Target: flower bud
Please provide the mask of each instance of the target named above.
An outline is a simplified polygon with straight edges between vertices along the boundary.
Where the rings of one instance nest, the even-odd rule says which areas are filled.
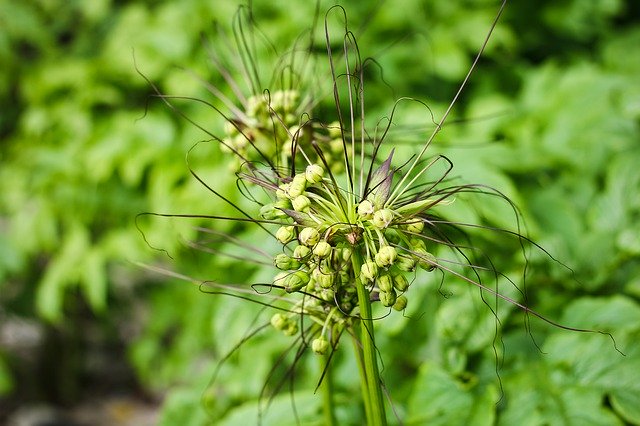
[[[303,195],[299,195],[292,200],[292,205],[295,211],[305,212],[309,210],[311,205],[311,202],[309,198]]]
[[[375,212],[373,216],[372,222],[374,226],[380,229],[385,229],[390,225],[393,220],[393,211],[389,209],[383,209]]]
[[[305,172],[305,176],[308,183],[313,184],[322,181],[324,170],[320,165],[316,164],[312,164],[307,166]]]
[[[288,324],[289,320],[284,314],[280,313],[275,313],[271,318],[270,322],[273,327],[277,330],[284,330]]]
[[[302,230],[299,234],[298,239],[300,243],[306,246],[311,247],[318,243],[320,237],[318,232],[315,228],[307,227]]]
[[[288,336],[292,336],[298,333],[298,323],[294,321],[290,320],[289,320],[286,327],[283,331],[284,334]]]
[[[409,285],[409,283],[405,276],[401,274],[398,274],[393,277],[393,287],[400,292],[404,292],[408,289]]]
[[[393,306],[393,310],[400,311],[405,309],[407,305],[408,299],[403,295],[396,297],[396,301]]]
[[[410,249],[414,251],[422,251],[426,252],[426,246],[423,240],[418,238],[412,238],[410,241]]]
[[[329,272],[324,272],[319,269],[315,269],[312,274],[313,278],[318,284],[322,288],[331,288],[333,283],[333,274]]]
[[[320,297],[324,300],[328,302],[333,302],[335,298],[335,292],[333,289],[329,288],[327,289],[322,289],[320,293]]]
[[[283,253],[279,253],[274,259],[274,263],[277,268],[283,270],[289,270],[296,269],[301,265],[298,261]]]
[[[424,228],[424,222],[419,218],[413,218],[405,224],[407,232],[418,234],[422,232]]]
[[[323,355],[326,354],[329,348],[329,343],[324,336],[320,336],[320,337],[313,340],[312,343],[312,348],[313,352],[319,355]]]
[[[289,183],[284,183],[280,185],[276,191],[276,197],[279,199],[288,199],[289,197],[288,193],[289,189]]]
[[[288,193],[289,197],[293,199],[303,194],[306,188],[307,182],[304,174],[297,174],[289,184]]]
[[[295,227],[293,226],[282,226],[277,230],[275,235],[277,240],[283,244],[286,244],[292,240],[293,240],[294,236]]]
[[[397,257],[397,252],[395,248],[391,246],[382,246],[378,252],[375,256],[375,261],[377,265],[382,268],[392,265],[395,261]]]
[[[282,212],[275,207],[274,204],[270,203],[265,205],[261,207],[260,212],[260,216],[267,220],[274,220],[278,218]]]
[[[395,264],[399,270],[406,272],[413,272],[415,269],[417,261],[411,257],[403,255],[399,255],[397,259],[395,263]]]
[[[362,265],[361,270],[361,277],[365,279],[367,281],[372,281],[376,278],[378,271],[378,269],[376,263],[372,261],[367,261]]]
[[[380,291],[386,292],[390,292],[393,288],[393,280],[391,276],[387,274],[383,274],[385,275],[380,275],[377,279],[378,289],[379,287]]]
[[[313,254],[322,259],[326,258],[327,257],[331,254],[332,248],[330,244],[323,240],[317,243],[313,249]]]
[[[395,292],[393,289],[389,292],[381,291],[379,293],[379,297],[381,302],[383,306],[388,307],[392,306],[395,304],[397,297]]]
[[[297,260],[300,261],[305,258],[309,255],[311,251],[310,248],[302,245],[297,245],[294,250],[292,257]]]
[[[302,271],[297,271],[290,274],[284,279],[284,288],[287,293],[291,293],[299,290],[303,287],[310,281],[310,277],[306,272]]]
[[[430,253],[425,250],[416,250],[415,253],[418,260],[418,265],[423,269],[430,272],[434,270],[437,266],[437,259],[434,255]]]
[[[374,207],[372,203],[368,200],[367,201],[366,199],[359,203],[357,208],[357,212],[360,217],[364,219],[369,219],[374,213]]]

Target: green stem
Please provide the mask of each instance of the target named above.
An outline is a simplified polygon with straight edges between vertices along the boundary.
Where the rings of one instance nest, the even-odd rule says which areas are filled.
[[[354,352],[357,362],[359,370],[360,376],[360,383],[363,401],[365,406],[365,414],[367,419],[372,418],[371,410],[370,405],[370,399],[366,372],[363,359],[362,346],[359,338],[356,336],[360,329],[360,327],[354,327],[353,333]]]
[[[363,363],[366,376],[367,391],[369,403],[368,418],[368,426],[386,426],[386,419],[380,377],[377,363],[374,336],[373,323],[371,307],[370,294],[361,279],[361,275],[360,271],[362,263],[362,259],[360,255],[354,251],[352,258],[352,262],[356,284],[361,321],[361,335],[360,342],[362,346]]]
[[[332,368],[327,368],[322,384],[321,384],[323,396],[323,401],[324,425],[331,426],[337,425],[334,408],[333,381]],[[329,357],[323,356],[318,356],[321,371],[326,368],[326,363]]]

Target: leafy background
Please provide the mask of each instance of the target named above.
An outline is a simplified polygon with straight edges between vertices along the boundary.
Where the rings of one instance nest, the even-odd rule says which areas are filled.
[[[216,38],[215,19],[227,28],[239,4],[223,2],[9,0],[0,3],[0,141],[0,422],[37,403],[59,408],[70,416],[84,403],[96,408],[108,396],[124,395],[128,398],[102,413],[105,424],[133,422],[139,406],[161,410],[153,420],[163,424],[243,424],[256,413],[265,376],[290,341],[267,331],[248,342],[224,366],[212,391],[204,392],[218,362],[255,324],[256,307],[241,301],[203,294],[191,284],[145,272],[136,262],[162,265],[185,273],[232,281],[256,279],[261,271],[240,269],[232,261],[190,253],[182,243],[194,224],[169,220],[140,222],[150,243],[171,253],[172,259],[148,246],[136,227],[135,215],[141,211],[231,214],[192,177],[183,159],[188,148],[207,136],[147,96],[152,92],[133,62],[165,93],[206,96],[201,85],[181,68],[196,70],[218,85],[222,79],[210,68],[200,33]],[[432,151],[446,154],[455,162],[455,172],[462,180],[495,186],[516,202],[530,236],[562,264],[535,250],[530,254],[527,301],[538,311],[561,324],[612,332],[622,357],[605,335],[569,332],[532,319],[530,337],[521,311],[503,303],[498,307],[503,345],[494,341],[496,318],[480,299],[477,289],[447,279],[442,297],[436,279],[412,286],[409,317],[395,316],[379,323],[378,340],[384,365],[383,376],[401,418],[408,424],[558,424],[595,425],[640,424],[640,84],[640,8],[633,0],[563,1],[509,3],[485,55]],[[371,118],[385,117],[395,96],[417,96],[441,114],[470,65],[499,4],[486,0],[447,2],[406,0],[390,2],[361,2],[346,9],[363,54],[377,59],[385,79],[373,72],[366,87]],[[275,45],[285,49],[312,20],[315,4],[254,2],[256,20]],[[358,424],[362,414],[351,396],[358,389],[347,344],[335,360],[341,424]],[[514,228],[514,215],[504,206],[482,199],[458,204],[451,213],[470,221]],[[232,199],[242,203],[223,156],[214,147],[196,155],[200,174]],[[299,416],[312,425],[320,404],[312,394],[320,367],[306,359],[298,369],[295,397]],[[523,259],[491,233],[479,231],[472,235],[501,270],[518,281]],[[275,398],[265,416],[264,424],[294,424],[289,393]],[[215,116],[200,105],[185,102],[180,108],[219,131]],[[399,122],[428,124],[424,110],[406,109]],[[220,230],[233,231],[234,224],[216,224]]]

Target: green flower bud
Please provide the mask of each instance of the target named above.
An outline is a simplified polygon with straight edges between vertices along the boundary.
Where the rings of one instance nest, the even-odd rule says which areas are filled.
[[[361,270],[361,277],[365,279],[367,281],[372,281],[376,278],[378,271],[378,269],[376,263],[372,261],[367,261],[362,265]]]
[[[287,326],[289,322],[289,320],[284,314],[280,313],[275,313],[271,318],[270,322],[273,327],[277,330],[284,330]]]
[[[320,295],[320,297],[324,300],[328,302],[333,302],[335,298],[335,292],[333,289],[329,288],[327,289],[322,289]]]
[[[359,203],[357,208],[357,212],[360,217],[364,219],[369,219],[374,213],[374,207],[372,203],[368,200],[363,200],[363,201]]]
[[[426,246],[423,240],[418,238],[412,238],[410,241],[410,249],[414,251],[422,251],[426,252]]]
[[[406,272],[411,272],[415,270],[416,264],[416,260],[411,257],[403,255],[399,255],[395,263],[395,266],[400,270]]]
[[[320,337],[313,340],[312,343],[312,348],[313,352],[319,355],[323,355],[326,354],[329,348],[329,343],[324,336],[320,336]]]
[[[379,293],[379,297],[381,302],[383,306],[388,307],[392,306],[395,304],[397,297],[395,292],[393,289],[389,292],[381,291]]]
[[[320,236],[318,232],[315,228],[307,227],[302,230],[299,234],[298,239],[300,243],[306,246],[311,247],[317,244],[319,240]]]
[[[389,266],[393,264],[397,258],[397,252],[395,248],[391,246],[382,246],[378,252],[375,256],[375,261],[377,265],[382,268]]]
[[[305,212],[309,210],[311,205],[311,202],[309,198],[303,195],[300,195],[292,199],[292,205],[295,211]]]
[[[294,199],[299,196],[303,194],[306,188],[307,182],[306,178],[304,174],[297,174],[289,185],[288,194],[290,198]]]
[[[377,279],[378,288],[382,291],[385,292],[389,292],[393,290],[393,280],[391,276],[387,274],[383,274],[385,275],[380,275]]]
[[[343,262],[349,262],[351,258],[352,252],[352,250],[348,247],[344,247],[342,250],[342,258]]]
[[[434,255],[430,253],[425,250],[419,249],[421,250],[415,250],[416,257],[418,258],[418,265],[423,269],[430,272],[434,270],[437,266],[437,259]]]
[[[302,245],[298,245],[294,250],[292,257],[297,260],[300,261],[305,258],[309,255],[311,251],[310,248]]]
[[[320,182],[323,178],[324,170],[320,165],[316,164],[312,164],[307,166],[305,172],[305,176],[308,183],[313,184]]]
[[[287,293],[291,293],[299,290],[303,287],[309,283],[310,279],[309,275],[303,271],[297,271],[290,274],[284,279],[284,288]]]
[[[283,270],[289,270],[296,269],[301,265],[298,261],[283,253],[279,253],[274,259],[274,263],[277,268]]]
[[[401,274],[398,274],[393,277],[393,287],[399,291],[400,292],[404,292],[408,289],[409,285],[409,283],[405,276]]]
[[[331,254],[332,248],[330,244],[323,240],[317,243],[313,249],[313,254],[322,259],[327,257]]]
[[[283,332],[285,335],[290,336],[297,334],[298,330],[298,323],[290,320],[287,325]]]
[[[312,273],[313,278],[317,282],[320,287],[325,288],[331,288],[333,284],[333,274],[329,272],[324,272],[319,269],[314,269]]]
[[[394,303],[393,308],[394,310],[399,311],[404,310],[406,307],[408,302],[407,298],[403,295],[396,297],[396,302]]]
[[[273,280],[273,284],[281,286],[283,285],[283,281],[289,273],[287,272],[280,272],[275,276]]]
[[[374,226],[380,229],[385,229],[390,225],[393,220],[394,216],[393,211],[389,209],[383,209],[375,212],[373,216],[372,222]]]
[[[275,235],[277,240],[283,244],[287,244],[290,241],[294,239],[295,227],[293,226],[282,226],[277,230]]]
[[[260,216],[267,220],[274,220],[278,218],[282,212],[275,207],[274,204],[270,203],[265,205],[261,207],[260,212]]]
[[[414,218],[412,219],[406,223],[406,230],[409,232],[418,234],[422,232],[424,228],[424,222],[419,218]]]
[[[277,209],[278,214],[277,212],[279,218],[283,218],[288,217],[286,213],[281,210],[284,209],[291,209],[292,205],[290,200],[286,198],[283,199],[279,199],[274,203],[274,207],[278,208]]]
[[[289,189],[289,183],[284,183],[278,186],[280,187],[276,190],[276,197],[279,199],[288,199],[289,197],[288,193]]]

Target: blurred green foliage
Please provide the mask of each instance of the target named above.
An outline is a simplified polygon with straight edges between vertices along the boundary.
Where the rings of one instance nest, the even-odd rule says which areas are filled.
[[[192,222],[134,218],[142,211],[228,215],[234,213],[191,177],[184,159],[186,152],[206,135],[150,97],[151,89],[136,67],[165,93],[207,98],[202,85],[181,68],[195,70],[217,85],[223,80],[211,69],[200,33],[216,40],[215,19],[228,28],[237,7],[235,2],[95,1],[16,0],[0,3],[0,135],[2,139],[0,179],[0,316],[38,319],[61,329],[71,327],[81,304],[100,325],[138,321],[139,330],[128,343],[130,359],[142,383],[152,391],[167,392],[162,424],[203,424],[215,416],[223,424],[244,424],[256,411],[262,384],[289,341],[266,331],[245,343],[222,367],[215,386],[203,394],[219,360],[251,330],[267,320],[254,305],[238,300],[206,295],[182,281],[147,274],[133,262],[157,263],[202,279],[255,282],[261,271],[242,270],[232,260],[186,251],[183,241],[193,234]],[[481,300],[477,290],[459,282],[445,282],[446,299],[438,292],[440,283],[424,280],[405,318],[392,316],[379,324],[383,376],[405,424],[569,424],[640,424],[640,348],[640,84],[640,10],[633,0],[510,2],[451,120],[431,150],[448,155],[463,181],[492,185],[515,201],[525,221],[527,233],[568,268],[534,249],[530,254],[527,301],[535,310],[564,325],[610,332],[626,357],[618,355],[607,336],[569,332],[532,318],[533,342],[523,324],[523,313],[504,302],[497,305],[503,343],[495,340],[496,317]],[[394,97],[408,95],[424,100],[440,115],[467,71],[499,6],[492,0],[449,2],[405,0],[391,3],[363,2],[345,7],[363,55],[375,57],[382,71],[372,72],[365,88],[373,122],[387,114]],[[283,51],[313,19],[315,4],[256,1],[252,8],[262,31]],[[244,203],[216,145],[195,150],[192,160],[201,177],[237,203]],[[484,198],[454,205],[448,214],[466,221],[514,229],[515,217],[509,206]],[[348,348],[335,358],[340,424],[359,424],[358,404],[349,397],[358,386]],[[503,246],[486,231],[469,230],[494,263],[519,285],[523,264],[516,247]],[[307,360],[296,371],[296,405],[301,419],[316,419],[319,405],[312,392],[321,371]],[[287,393],[273,400],[263,424],[295,424]],[[221,120],[203,105],[180,101],[180,109],[217,132]],[[0,394],[10,395],[15,388],[12,356],[0,348]],[[399,124],[430,123],[425,110],[408,108],[397,119]],[[503,281],[499,288],[513,299],[520,295]],[[152,246],[167,250],[173,258],[151,248],[140,235],[136,222]],[[214,225],[224,231],[244,229],[229,222]],[[398,147],[400,155],[415,152],[415,144]],[[249,239],[262,238],[244,230]]]

